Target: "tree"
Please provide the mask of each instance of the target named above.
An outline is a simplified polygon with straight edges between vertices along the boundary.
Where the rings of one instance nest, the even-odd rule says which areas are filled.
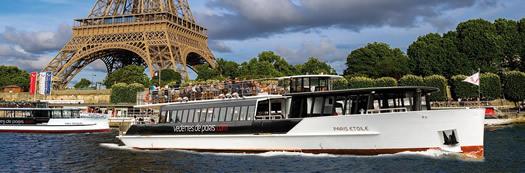
[[[92,83],[92,82],[87,79],[83,78],[80,81],[74,85],[74,88],[77,89],[85,89],[90,87]]]
[[[163,69],[160,74],[161,82],[162,85],[166,85],[173,82],[180,84],[182,79],[181,74],[172,69]],[[151,81],[153,84],[157,84],[158,86],[159,79],[158,81],[158,76],[154,76]]]
[[[301,74],[330,74],[334,75],[337,74],[335,70],[328,64],[314,57],[310,57],[304,64],[300,64],[295,66],[295,69]]]
[[[29,87],[29,80],[30,76],[29,73],[14,66],[0,66],[0,87],[2,87],[10,85],[16,85],[24,89],[28,89]]]
[[[511,70],[516,70],[520,68],[520,58],[519,47],[522,43],[520,42],[520,38],[518,28],[518,22],[512,20],[502,19],[497,19],[494,23],[497,33],[501,38],[498,44],[502,48],[503,62],[502,66]]]
[[[516,102],[520,102],[524,100],[525,98],[525,73],[517,71],[512,71],[505,73],[504,84],[504,92],[505,98],[516,103]]]
[[[399,81],[399,86],[424,86],[425,84],[423,78],[421,76],[411,75],[404,75]]]
[[[297,74],[297,73],[296,69],[285,60],[285,59],[271,51],[264,51],[258,55],[258,60],[261,62],[267,62],[271,64],[277,71],[281,73],[281,75],[288,76]]]
[[[366,77],[346,77],[348,82],[349,88],[355,89],[356,88],[367,88],[374,87],[375,85],[375,83],[373,79]]]
[[[148,76],[144,74],[144,72],[145,68],[140,66],[132,65],[130,65],[115,71],[107,76],[104,82],[107,88],[111,88],[114,84],[119,83],[131,84],[132,83],[138,83],[148,87],[149,83],[149,79]]]
[[[381,78],[375,79],[375,86],[378,87],[393,87],[398,85],[397,80],[395,78],[389,77],[383,77]]]
[[[431,75],[433,76],[428,76],[424,78],[424,80],[425,86],[434,87],[439,89],[439,91],[437,92],[431,93],[430,98],[431,101],[447,101],[448,99],[447,92],[448,84],[447,80],[444,76],[438,75]]]
[[[503,52],[500,44],[502,43],[501,38],[496,32],[496,28],[494,24],[485,20],[481,19],[475,19],[460,23],[457,27],[457,36],[459,43],[458,47],[460,51],[464,53],[468,58],[472,62],[474,62],[476,66],[482,69],[482,71],[493,72],[497,72],[501,66]]]
[[[478,86],[463,81],[468,77],[464,75],[456,75],[451,78],[452,84],[452,95],[455,99],[472,100],[479,97],[478,88]]]
[[[137,83],[128,84],[124,83],[117,83],[112,86],[112,89],[110,99],[111,103],[117,104],[120,103],[136,103],[137,93],[143,91],[144,91],[144,85]]]
[[[413,43],[409,46],[408,53],[410,60],[410,66],[414,75],[427,76],[437,74],[443,75],[448,78],[454,75],[470,72],[472,68],[471,62],[467,59],[465,55],[460,53],[457,48],[456,41],[456,32],[449,32],[442,37],[439,34],[435,33],[428,34],[420,37]]]
[[[217,60],[218,68],[219,71],[221,75],[225,78],[234,79],[240,77],[240,73],[239,68],[240,70],[240,65],[234,61],[229,61],[221,58]]]
[[[498,75],[491,73],[484,73],[480,75],[480,83],[481,95],[487,99],[488,100],[493,100],[501,97],[501,85],[500,78]]]
[[[222,77],[218,70],[216,69],[211,68],[210,66],[206,64],[201,64],[203,65],[199,65],[195,66],[195,69],[198,75],[196,80],[200,81],[204,81],[214,79],[222,79]]]
[[[345,75],[364,75],[375,78],[388,76],[393,77],[398,79],[402,76],[409,73],[410,71],[408,64],[409,60],[408,58],[400,49],[396,48],[392,49],[388,44],[384,43],[371,43],[364,47],[358,49],[351,52],[347,59],[347,68],[345,71]]]
[[[283,76],[283,73],[279,72],[274,66],[273,64],[267,61],[259,61],[258,58],[254,58],[252,59],[251,59],[247,62],[242,63],[240,68],[241,74],[240,76],[245,79],[255,79],[268,78],[279,77]]]

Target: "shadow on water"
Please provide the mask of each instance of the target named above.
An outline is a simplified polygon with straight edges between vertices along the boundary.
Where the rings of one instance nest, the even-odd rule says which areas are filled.
[[[122,144],[114,137],[119,133],[58,135],[16,134],[0,134],[0,172],[394,172],[525,172],[525,150],[520,147],[525,146],[525,126],[512,126],[495,130],[485,130],[485,161],[466,161],[453,154],[448,154],[437,151],[401,153],[401,154],[373,156],[340,156],[324,154],[311,154],[272,152],[259,154],[218,154],[168,150],[162,151],[139,151],[120,146]]]

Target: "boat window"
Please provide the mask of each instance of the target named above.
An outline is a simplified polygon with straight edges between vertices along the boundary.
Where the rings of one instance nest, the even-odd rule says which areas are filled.
[[[191,122],[199,122],[200,115],[201,113],[201,109],[196,109],[194,113],[193,121]]]
[[[249,120],[253,120],[255,115],[255,106],[250,106],[248,107],[248,111],[247,118],[245,119]]]
[[[193,122],[195,115],[195,111],[196,113],[195,109],[190,109],[188,114],[188,118],[187,122]]]
[[[190,111],[186,110],[183,110],[182,118],[182,122],[187,122],[188,118],[188,112]]]
[[[204,121],[209,122],[213,121],[212,120],[213,115],[214,111],[214,108],[209,108],[207,109],[206,120]]]
[[[311,86],[309,78],[303,78],[303,86],[304,90],[302,91],[307,92],[313,92],[313,90],[311,90]]]
[[[248,120],[247,118],[248,112],[248,108],[247,106],[243,106],[240,111],[240,119],[241,121]]]
[[[240,118],[240,107],[235,107],[233,111],[233,121],[238,121]]]
[[[176,115],[175,118],[175,123],[180,123],[182,120],[182,115],[183,111],[181,110],[177,110],[176,112],[178,113],[174,115]]]
[[[161,111],[161,113],[159,119],[159,123],[165,123],[167,118],[168,111]]]
[[[221,122],[225,121],[226,117],[226,113],[227,107],[224,107],[220,109],[219,120]]]
[[[262,101],[258,102],[257,111],[256,116],[268,116],[269,114],[269,101],[267,100]]]
[[[226,114],[226,118],[225,121],[232,121],[232,118],[234,107],[228,107],[227,110]]]
[[[58,110],[52,110],[54,111],[50,111],[52,112],[52,116],[50,117],[57,118],[63,117],[62,116],[62,111]]]
[[[177,115],[178,115],[176,110],[174,110],[170,112],[171,115],[168,120],[170,122],[177,122],[177,117],[178,119]]]
[[[201,114],[200,115],[199,122],[205,122],[206,121],[207,111],[208,111],[207,108],[203,108],[202,110],[201,108]],[[211,107],[210,109],[212,109]]]
[[[213,122],[218,122],[219,120],[219,119],[221,108],[214,108],[213,117]]]
[[[71,118],[71,111],[69,110],[64,110],[63,113],[62,118]]]

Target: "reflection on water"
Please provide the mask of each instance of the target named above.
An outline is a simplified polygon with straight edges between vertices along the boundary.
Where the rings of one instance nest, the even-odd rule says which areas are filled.
[[[445,153],[441,151],[409,152],[391,155],[369,156],[343,156],[324,154],[310,154],[279,152],[272,152],[257,154],[199,153],[173,150],[155,151],[134,150],[124,146],[115,137],[118,132],[102,134],[51,135],[29,134],[0,134],[0,172],[347,172],[351,171],[356,172],[461,172],[525,172],[525,150],[521,148],[525,145],[525,126],[512,126],[495,130],[486,130],[485,161],[466,161],[456,154]]]

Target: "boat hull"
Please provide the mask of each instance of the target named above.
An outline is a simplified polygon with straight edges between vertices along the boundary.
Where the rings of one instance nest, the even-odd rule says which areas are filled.
[[[99,117],[97,118],[81,118],[59,119],[50,119],[47,123],[39,124],[20,124],[0,125],[0,133],[62,133],[98,133],[111,132],[110,127],[109,129],[108,118]]]
[[[288,151],[314,153],[348,154],[365,155],[388,154],[406,151],[424,151],[430,149],[436,149],[464,153],[475,158],[483,158],[484,109],[466,109],[464,110],[448,110],[426,111],[378,114],[338,116],[304,118],[285,134],[216,134],[164,135],[124,135],[119,137],[125,145],[140,149],[172,149],[219,152],[249,152]],[[453,135],[456,141],[447,142]]]

